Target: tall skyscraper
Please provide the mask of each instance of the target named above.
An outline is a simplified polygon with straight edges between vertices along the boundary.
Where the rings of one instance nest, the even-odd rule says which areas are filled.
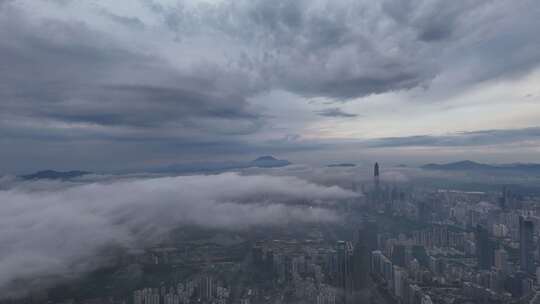
[[[407,282],[407,272],[401,267],[394,265],[393,268],[393,288],[392,288],[395,296],[402,302],[404,301],[405,297]]]
[[[507,251],[501,248],[495,251],[495,266],[496,268],[504,273],[508,273],[508,255]]]
[[[199,286],[199,293],[202,298],[206,300],[210,300],[213,296],[214,284],[212,277],[208,276],[205,276],[200,279]]]
[[[261,269],[264,265],[264,252],[262,247],[260,244],[256,244],[252,249],[252,254],[253,262],[256,267],[261,267]]]
[[[477,258],[477,262],[479,269],[485,270],[489,270],[493,266],[494,254],[494,247],[492,242],[489,237],[489,233],[487,229],[481,225],[477,225],[476,230],[476,242]]]
[[[407,249],[405,245],[395,245],[393,246],[392,255],[392,260],[393,264],[405,268],[407,263],[406,259],[407,255],[406,251]]]
[[[412,257],[416,259],[419,263],[421,265],[424,267],[428,267],[429,263],[429,257],[425,248],[423,245],[413,245],[411,249],[411,253]]]
[[[502,191],[501,196],[499,199],[499,205],[500,207],[503,211],[507,209],[508,208],[509,200],[509,192],[507,188],[508,187],[503,187]]]
[[[380,178],[379,165],[377,161],[374,166],[374,174],[373,178],[374,188],[372,194],[372,202],[374,206],[375,209],[378,209],[380,206],[381,197]]]
[[[378,225],[376,221],[372,220],[366,220],[362,225],[358,232],[358,242],[363,242],[367,245],[367,249],[370,253],[378,249],[378,238],[377,240],[378,232]]]
[[[369,273],[371,269],[371,253],[376,250],[378,246],[377,237],[377,225],[375,221],[365,221],[358,232],[358,238],[355,245],[353,255],[353,268],[354,286],[355,290],[361,290],[367,286],[369,278]]]
[[[520,269],[524,272],[528,274],[534,274],[535,270],[534,259],[534,244],[533,240],[534,226],[533,222],[524,218],[525,217],[520,217],[519,222],[519,228],[520,250]]]
[[[370,265],[371,256],[370,252],[368,252],[366,244],[362,242],[357,242],[354,247],[353,256],[353,270],[354,290],[359,291],[365,288],[368,284]]]
[[[345,302],[350,299],[353,289],[354,285],[353,272],[353,247],[351,242],[339,241],[337,243],[337,248],[338,280],[337,284],[339,288],[343,289],[343,293]]]
[[[380,188],[380,178],[379,165],[377,161],[374,166],[374,185],[377,192]]]
[[[418,221],[422,222],[427,223],[431,221],[431,213],[430,206],[427,202],[421,201],[419,201],[417,206],[418,208]]]

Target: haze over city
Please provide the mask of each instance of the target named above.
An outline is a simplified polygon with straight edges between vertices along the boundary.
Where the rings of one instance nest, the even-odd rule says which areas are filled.
[[[358,0],[0,0],[0,304],[50,303],[55,304],[323,304],[540,303],[540,2],[532,0],[386,0],[376,1]]]

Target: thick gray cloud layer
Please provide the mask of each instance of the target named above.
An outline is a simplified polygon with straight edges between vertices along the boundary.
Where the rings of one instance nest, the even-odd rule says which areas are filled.
[[[245,229],[250,227],[301,223],[334,221],[338,218],[336,214],[319,206],[354,197],[353,193],[335,187],[321,187],[293,177],[243,176],[232,174],[222,175],[148,178],[89,183],[81,185],[52,182],[15,183],[7,180],[0,181],[10,188],[0,191],[0,255],[0,295],[9,296],[22,291],[15,288],[17,282],[25,282],[26,287],[43,283],[42,279],[78,275],[100,265],[100,251],[112,246],[139,248],[151,245],[166,237],[171,230],[182,225],[233,230]]]
[[[532,143],[540,141],[540,128],[526,128],[522,129],[502,130],[488,130],[468,132],[436,136],[432,135],[426,135],[392,138],[384,138],[368,141],[366,142],[367,146],[376,147],[434,147],[438,146],[442,147],[446,146],[450,147],[477,146],[504,144],[510,144],[518,142],[528,142]]]
[[[303,98],[321,98],[328,102],[345,101],[376,94],[431,87],[435,82],[434,96],[458,94],[462,89],[487,81],[523,75],[538,67],[540,39],[536,32],[540,7],[535,0],[502,1],[429,1],[425,0],[377,1],[327,0],[305,1],[226,0],[211,2],[141,0],[137,2],[97,2],[91,5],[74,1],[4,1],[0,4],[0,145],[9,147],[0,156],[10,172],[59,163],[57,150],[80,156],[74,163],[102,164],[101,168],[120,166],[128,167],[138,160],[167,161],[175,156],[198,158],[203,147],[211,146],[216,156],[244,151],[251,155],[261,145],[268,130],[280,132],[268,112],[274,105],[260,102],[260,96],[269,92],[284,91]],[[305,111],[319,117],[350,118],[357,114],[337,108],[311,109]],[[80,151],[117,151],[116,155],[90,158]],[[22,159],[18,155],[34,159],[31,163],[16,165]],[[275,146],[276,150],[286,150],[289,145]],[[119,157],[135,151],[141,151],[130,157]],[[283,130],[281,136],[289,136],[290,130]]]
[[[351,118],[358,117],[358,115],[353,113],[349,113],[344,111],[339,108],[328,108],[317,112],[318,115],[325,117],[345,118]]]
[[[29,25],[17,20],[26,16],[15,15],[2,17],[0,36],[4,38],[0,50],[0,64],[7,73],[2,73],[2,121],[13,128],[20,127],[9,119],[21,117],[28,120],[29,128],[36,121],[36,129],[44,122],[86,125],[78,134],[85,137],[94,134],[144,137],[151,130],[175,132],[175,136],[191,135],[198,130],[204,129],[205,133],[221,132],[220,122],[229,122],[226,132],[233,133],[253,132],[259,115],[250,110],[244,96],[246,92],[240,86],[232,87],[230,83],[220,83],[219,70],[202,67],[189,76],[171,69],[162,60],[151,55],[145,55],[121,48],[98,32],[92,30],[82,23],[47,20],[38,25]]]

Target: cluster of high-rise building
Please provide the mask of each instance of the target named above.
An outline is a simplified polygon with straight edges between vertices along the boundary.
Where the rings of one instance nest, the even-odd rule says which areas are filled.
[[[371,221],[366,221],[358,231],[356,242],[344,241],[338,241],[336,247],[336,268],[329,268],[329,276],[334,279],[335,286],[342,290],[341,298],[345,303],[349,303],[357,302],[366,296],[364,290],[370,286],[370,279],[369,275],[371,252],[377,249],[377,224]]]
[[[338,280],[345,284],[349,275],[343,267],[345,262],[344,257],[350,255],[344,252],[353,251],[345,242],[339,243],[337,247],[327,245],[319,241],[308,240],[304,241],[288,240],[274,240],[266,242],[262,242],[255,245],[252,250],[253,261],[255,268],[265,274],[263,280],[274,282],[274,288],[287,299],[304,299],[310,303],[325,304],[337,304],[342,294]],[[336,282],[336,284],[329,283]]]
[[[280,236],[274,239],[261,232],[244,235],[245,239],[236,245],[226,246],[194,241],[152,248],[136,254],[126,255],[118,259],[120,266],[136,265],[153,270],[172,269],[173,276],[153,284],[141,284],[121,297],[103,297],[110,303],[141,304],[240,304],[294,303],[339,304],[364,303],[400,304],[463,303],[527,304],[540,303],[540,197],[519,194],[506,186],[502,192],[466,191],[384,183],[381,167],[376,163],[373,169],[373,180],[361,187],[365,195],[358,201],[348,201],[333,207],[343,220],[337,224],[310,225],[300,232],[291,231],[285,226]],[[90,300],[61,303],[95,303]],[[186,277],[183,267],[192,268]]]
[[[184,283],[179,283],[174,286],[167,287],[162,285],[160,288],[145,288],[133,291],[133,304],[188,304],[193,302],[213,304],[224,304],[229,303],[230,289],[220,285],[212,276],[202,276],[196,279],[188,280]]]
[[[477,191],[466,191],[438,189],[428,190],[414,190],[406,196],[405,200],[390,203],[379,200],[385,186],[381,185],[379,164],[375,164],[373,188],[369,207],[381,214],[380,210],[398,221],[402,218],[417,224],[422,224],[425,228],[414,230],[395,231],[378,235],[379,248],[371,253],[371,270],[386,289],[399,303],[420,303],[431,300],[436,303],[442,301],[480,301],[492,303],[528,303],[534,299],[540,299],[540,267],[540,245],[538,236],[540,231],[540,206],[538,197],[527,197],[514,195],[506,186],[501,194]]]

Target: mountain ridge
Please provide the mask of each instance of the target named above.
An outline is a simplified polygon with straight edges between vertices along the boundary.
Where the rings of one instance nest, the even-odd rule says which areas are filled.
[[[421,166],[422,169],[430,170],[453,171],[451,170],[462,171],[474,171],[472,170],[481,171],[501,171],[505,170],[510,171],[519,171],[536,172],[540,173],[540,164],[534,163],[521,163],[499,164],[486,164],[473,161],[469,160],[462,160],[464,161],[453,162],[449,163],[441,164],[432,163]]]
[[[66,171],[46,170],[42,170],[34,173],[20,176],[22,179],[27,180],[52,179],[50,180],[65,180],[79,177],[90,174],[92,172],[76,170]]]

